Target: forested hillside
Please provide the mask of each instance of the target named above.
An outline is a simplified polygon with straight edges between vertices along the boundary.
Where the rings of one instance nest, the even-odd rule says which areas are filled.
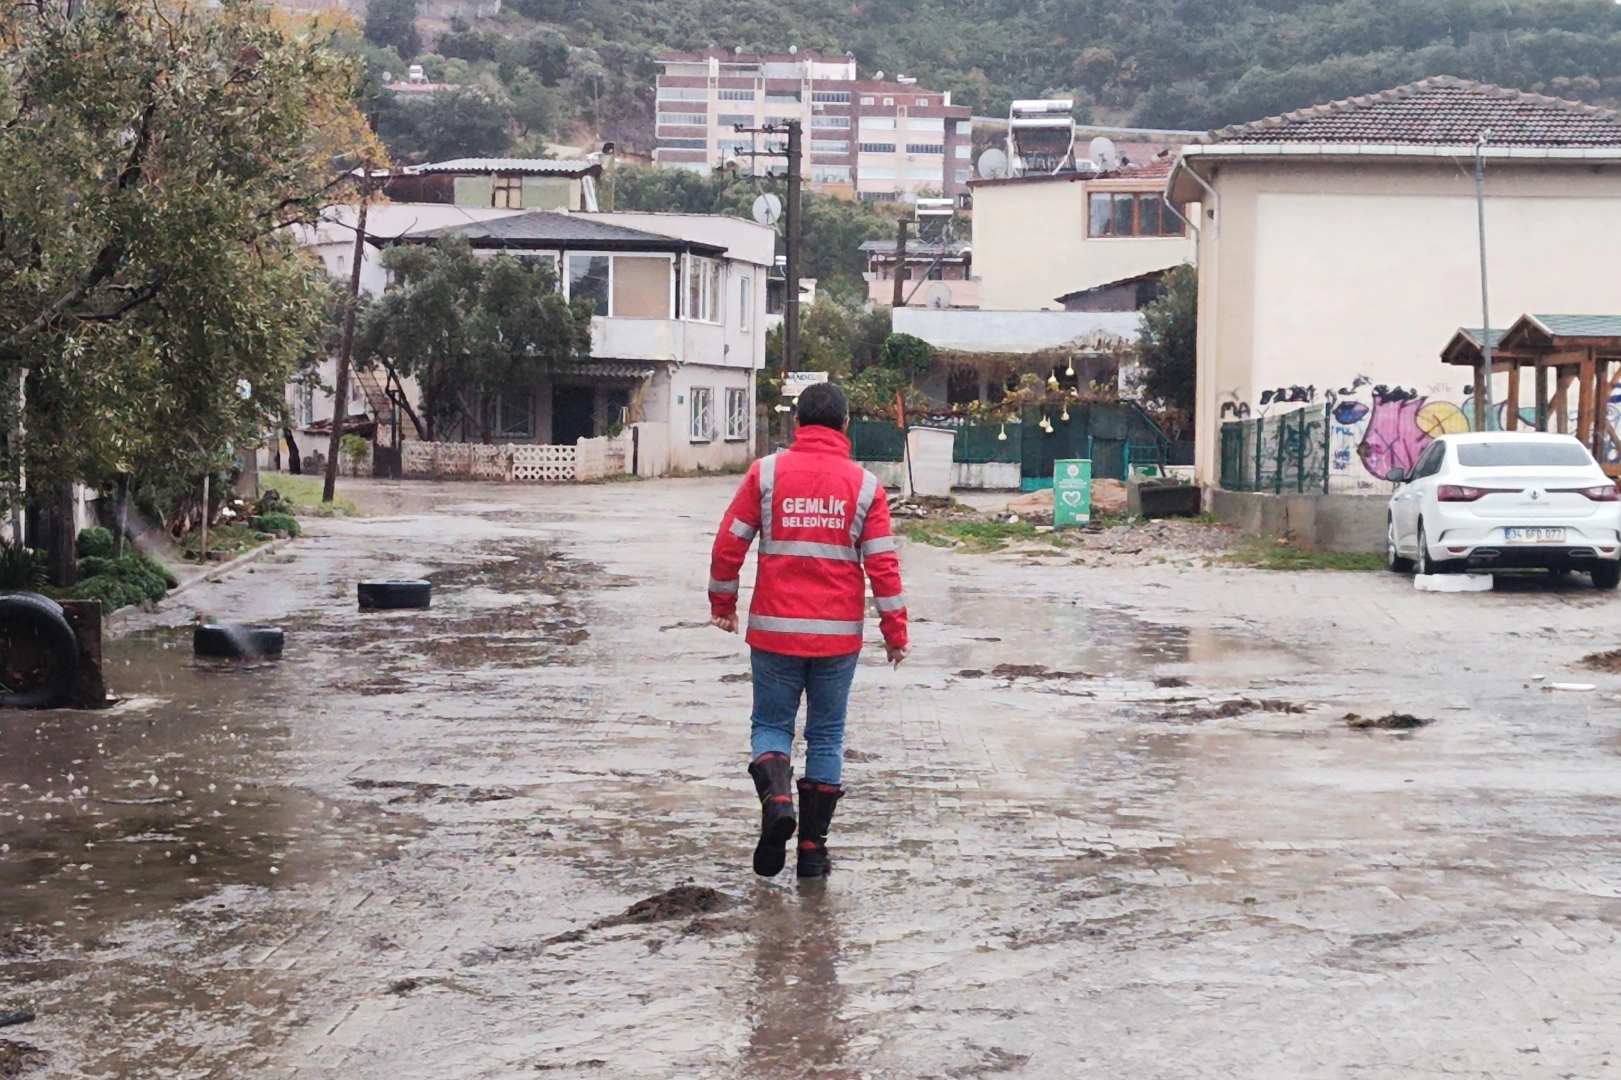
[[[469,85],[482,99],[400,108],[385,99],[377,105],[384,136],[406,156],[440,156],[457,148],[487,152],[585,129],[643,148],[652,140],[650,89],[659,50],[718,46],[778,50],[789,45],[855,54],[865,73],[907,74],[950,91],[980,114],[1002,115],[1011,97],[1067,94],[1079,100],[1078,114],[1095,122],[1206,129],[1438,74],[1451,74],[1603,104],[1621,101],[1621,6],[1601,0],[900,0],[798,0],[790,5],[747,0],[508,0],[499,15],[471,23],[418,21],[417,0],[372,0],[365,49],[376,73],[422,61],[430,77]]]
[[[902,72],[952,90],[979,112],[1002,114],[1010,97],[1071,92],[1114,119],[1124,114],[1145,125],[1202,127],[1248,119],[1434,74],[1451,74],[1595,100],[1621,97],[1621,7],[1603,0],[1008,0],[804,0],[788,5],[741,0],[520,0],[525,13],[559,23],[574,33],[649,46],[811,47],[853,52],[866,71]]]

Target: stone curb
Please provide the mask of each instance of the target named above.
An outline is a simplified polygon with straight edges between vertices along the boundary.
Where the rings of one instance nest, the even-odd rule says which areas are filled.
[[[298,538],[289,537],[264,544],[227,562],[198,573],[183,581],[153,606],[153,610],[162,609],[175,598],[201,582],[217,580],[224,575],[277,551],[295,542]],[[140,612],[139,608],[125,607],[104,617],[104,627],[111,628],[124,621],[126,612]]]

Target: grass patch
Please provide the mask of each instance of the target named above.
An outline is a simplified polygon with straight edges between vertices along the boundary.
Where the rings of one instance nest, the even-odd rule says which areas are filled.
[[[1028,522],[979,522],[912,519],[895,523],[895,532],[908,539],[940,548],[960,548],[971,553],[985,553],[1003,550],[1010,542],[1041,539],[1057,547],[1068,545],[1054,533],[1037,534],[1035,525]]]
[[[1327,570],[1360,572],[1385,570],[1385,556],[1381,554],[1353,554],[1307,551],[1277,538],[1260,537],[1247,539],[1222,559],[1225,563],[1267,570]]]
[[[323,478],[284,474],[267,474],[260,477],[261,489],[274,489],[279,492],[285,501],[296,507],[296,514],[318,517],[349,516],[360,516],[361,512],[355,502],[341,493],[341,481],[331,504],[324,504],[321,500],[324,484]]]
[[[237,557],[274,539],[272,534],[258,530],[248,524],[234,523],[227,525],[215,525],[208,530],[208,549],[211,562],[224,562]],[[193,530],[184,537],[180,544],[181,555],[187,562],[198,563],[201,544],[201,530]]]

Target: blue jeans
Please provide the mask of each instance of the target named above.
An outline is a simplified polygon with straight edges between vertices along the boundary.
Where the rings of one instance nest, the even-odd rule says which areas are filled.
[[[805,697],[807,705],[804,734],[807,750],[804,778],[814,782],[836,785],[841,782],[844,733],[849,694],[859,654],[814,658],[777,654],[756,648],[751,650],[753,694],[751,760],[772,751],[790,754],[801,696]]]

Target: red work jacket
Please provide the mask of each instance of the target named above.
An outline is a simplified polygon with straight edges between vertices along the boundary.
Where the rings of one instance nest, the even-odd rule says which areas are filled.
[[[740,571],[753,538],[760,536],[757,575],[747,621],[747,643],[768,652],[807,657],[841,656],[861,650],[866,592],[863,570],[869,579],[885,642],[894,649],[907,644],[907,615],[885,493],[874,475],[851,461],[849,440],[841,433],[822,425],[800,427],[791,449],[753,462],[724,518],[713,546],[708,592],[714,617],[736,614]]]

